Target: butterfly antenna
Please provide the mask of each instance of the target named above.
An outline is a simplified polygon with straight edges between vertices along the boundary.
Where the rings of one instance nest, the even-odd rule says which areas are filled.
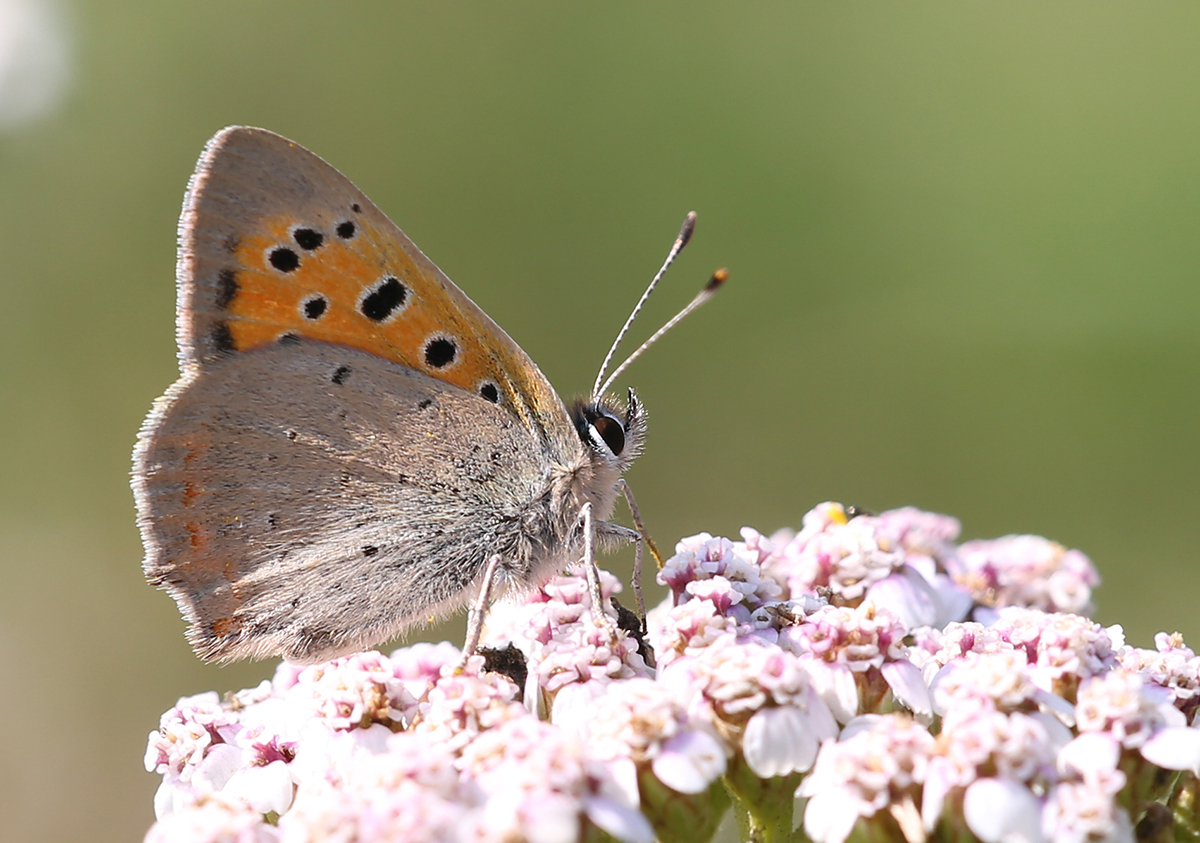
[[[618,334],[603,361],[593,386],[593,396],[598,396],[602,393],[601,384],[607,369],[621,342],[650,295],[673,262],[689,241],[694,231],[697,214],[693,211],[688,213],[682,226],[664,262],[637,303]],[[613,379],[609,378],[605,383],[605,389]]]
[[[612,373],[594,395],[598,397],[603,394],[616,379],[622,373],[653,344],[692,312],[712,298],[728,277],[728,271],[723,268],[715,271],[703,289],[694,297],[692,301],[666,323],[631,354]]]

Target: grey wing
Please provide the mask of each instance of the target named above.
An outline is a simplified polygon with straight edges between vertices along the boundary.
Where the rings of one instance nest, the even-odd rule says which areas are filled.
[[[311,341],[290,341],[235,355],[198,378],[186,374],[157,404],[141,433],[135,457],[134,484],[149,579],[172,594],[189,624],[188,638],[201,657],[220,660],[281,655],[295,662],[311,663],[368,647],[462,604],[474,593],[487,559],[495,553],[529,556],[521,526],[545,495],[547,456],[511,412],[458,388],[365,352]]]

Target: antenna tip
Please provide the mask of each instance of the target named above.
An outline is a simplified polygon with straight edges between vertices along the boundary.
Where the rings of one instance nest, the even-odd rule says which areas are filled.
[[[694,232],[697,216],[696,212],[692,211],[687,214],[677,237],[677,250],[686,246],[691,237]]]
[[[727,268],[720,268],[715,271],[704,288],[704,292],[709,293],[715,292],[728,278],[729,274]]]

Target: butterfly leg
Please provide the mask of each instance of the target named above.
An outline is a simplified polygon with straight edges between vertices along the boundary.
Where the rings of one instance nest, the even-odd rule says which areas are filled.
[[[478,594],[468,613],[468,629],[462,652],[462,665],[475,654],[481,637],[482,627],[490,602],[490,596],[497,571],[502,561],[502,557],[498,553],[489,559]]]
[[[619,488],[627,503],[638,534],[638,542],[635,548],[635,559],[632,577],[632,582],[637,602],[639,615],[644,631],[645,627],[646,612],[642,586],[642,542],[647,546],[654,558],[658,569],[662,570],[664,563],[662,556],[648,532],[642,519],[639,508],[628,483],[622,477],[618,482]]]
[[[659,569],[664,566],[664,560],[655,543],[649,534],[642,519],[639,508],[627,481],[622,478],[618,480],[619,488],[627,503],[638,534],[645,542]]]
[[[597,527],[594,517],[592,504],[585,501],[580,510],[580,520],[582,524],[584,545],[582,562],[584,566],[588,584],[594,622],[602,629],[608,630],[615,638],[616,628],[612,620],[604,610],[604,603],[600,585],[598,568],[596,562],[595,543]]]
[[[643,542],[640,535],[635,543],[634,560],[632,575],[632,585],[634,590],[637,607],[637,611],[643,636],[646,632],[646,614],[645,601],[642,586]]]

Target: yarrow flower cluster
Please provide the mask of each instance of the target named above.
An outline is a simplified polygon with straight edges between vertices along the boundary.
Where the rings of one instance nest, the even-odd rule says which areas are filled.
[[[1157,635],[1154,650],[1130,647],[1118,626],[1103,628],[1087,617],[1099,577],[1085,554],[1030,535],[958,544],[960,525],[951,517],[907,508],[871,516],[828,502],[808,512],[798,533],[743,530],[740,542],[704,534],[682,540],[657,576],[670,594],[648,617],[645,636],[613,607],[619,581],[601,571],[602,607],[593,606],[582,571],[555,578],[534,594],[492,608],[481,654],[465,659],[452,644],[416,644],[386,655],[370,651],[311,667],[280,664],[273,680],[221,699],[214,692],[180,699],[149,737],[145,767],[161,776],[151,843],[371,843],[375,841],[706,841],[731,809],[742,839],[919,843],[939,839],[1004,843],[1090,843],[1195,838],[1200,832],[1200,659],[1176,633]]]

